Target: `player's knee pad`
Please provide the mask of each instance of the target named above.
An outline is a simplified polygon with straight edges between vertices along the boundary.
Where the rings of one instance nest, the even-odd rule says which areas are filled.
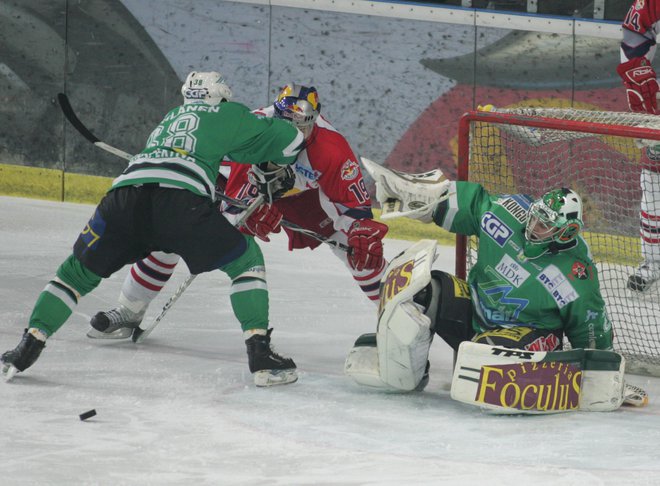
[[[449,344],[456,351],[461,342],[471,339],[474,334],[471,323],[472,319],[472,305],[468,286],[465,281],[442,271],[434,270],[430,273],[432,278],[429,285],[415,296],[414,301],[425,308],[425,314],[431,319],[433,331]]]
[[[60,266],[56,273],[57,281],[71,290],[78,298],[87,294],[97,287],[103,278],[99,276],[85,267],[74,255],[70,255]]]
[[[263,278],[265,281],[264,258],[259,246],[255,241],[253,237],[246,236],[247,243],[247,247],[244,253],[231,262],[219,268],[228,275],[233,281],[256,268],[261,268],[263,271]]]
[[[510,348],[522,349],[532,351],[550,351],[561,350],[563,337],[561,330],[542,330],[525,327],[514,327],[510,328],[502,328],[490,330],[479,334],[473,337],[472,341],[477,343]]]

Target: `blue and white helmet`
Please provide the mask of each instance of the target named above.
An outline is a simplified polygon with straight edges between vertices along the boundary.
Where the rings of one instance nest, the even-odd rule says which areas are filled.
[[[295,126],[300,129],[311,127],[314,123],[319,115],[321,106],[316,88],[303,86],[293,83],[289,83],[283,87],[274,103],[275,117],[288,120]]]
[[[187,77],[181,89],[184,100],[184,104],[199,102],[211,105],[216,105],[224,101],[229,101],[232,97],[232,91],[226,83],[223,76],[217,72],[199,72],[193,71]]]

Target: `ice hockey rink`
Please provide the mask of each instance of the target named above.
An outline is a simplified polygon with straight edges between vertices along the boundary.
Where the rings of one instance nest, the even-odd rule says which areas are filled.
[[[389,394],[360,387],[342,373],[345,356],[358,335],[375,330],[375,307],[362,296],[349,274],[326,247],[289,253],[284,236],[275,234],[271,243],[261,245],[267,260],[274,344],[278,352],[294,358],[302,375],[296,384],[257,390],[252,383],[242,336],[228,302],[229,279],[219,271],[199,276],[144,343],[93,341],[85,336],[91,314],[114,306],[126,269],[107,280],[82,301],[73,317],[50,339],[38,363],[10,383],[0,382],[0,484],[5,485],[244,485],[475,485],[533,484],[538,485],[660,485],[660,379],[631,375],[628,380],[647,389],[651,403],[643,409],[626,408],[610,413],[571,413],[541,416],[495,416],[450,400],[451,352],[438,338],[431,347],[431,381],[423,393]],[[0,352],[17,345],[36,298],[63,259],[92,212],[94,206],[0,197],[0,296]],[[146,317],[152,319],[188,272],[182,264]],[[453,248],[442,246],[436,268],[453,270]],[[387,257],[392,257],[412,243],[387,239]],[[93,408],[97,415],[83,423],[78,415]]]

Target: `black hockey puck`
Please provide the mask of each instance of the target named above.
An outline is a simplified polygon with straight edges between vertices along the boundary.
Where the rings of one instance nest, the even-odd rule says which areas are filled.
[[[80,420],[83,421],[84,421],[96,415],[96,411],[97,410],[93,409],[79,415]]]

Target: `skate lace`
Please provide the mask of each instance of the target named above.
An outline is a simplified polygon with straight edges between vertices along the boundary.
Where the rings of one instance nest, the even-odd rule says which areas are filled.
[[[107,318],[108,318],[110,325],[114,325],[123,323],[136,321],[137,314],[133,313],[125,307],[119,307],[121,308],[116,308],[104,313]]]

